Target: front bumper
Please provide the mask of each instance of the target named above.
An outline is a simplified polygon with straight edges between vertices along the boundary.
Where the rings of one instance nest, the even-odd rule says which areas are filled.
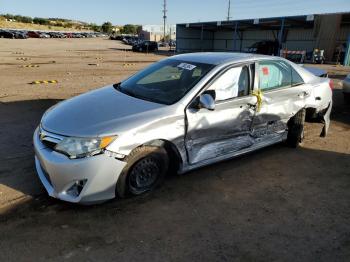
[[[39,140],[38,129],[36,129],[33,138],[35,153],[35,164],[38,175],[42,183],[50,196],[69,202],[87,204],[101,202],[115,197],[115,187],[119,176],[126,164],[126,162],[121,161],[103,154],[97,155],[92,157],[77,159],[70,159],[66,156],[51,149],[46,146]],[[86,182],[78,197],[69,193],[68,189],[72,187],[76,182],[86,180]]]

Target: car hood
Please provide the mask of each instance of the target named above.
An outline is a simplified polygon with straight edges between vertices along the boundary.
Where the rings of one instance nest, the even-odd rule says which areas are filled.
[[[47,131],[66,136],[91,137],[109,135],[114,135],[128,130],[136,125],[141,125],[146,121],[160,116],[165,105],[150,102],[132,97],[122,93],[112,86],[108,86],[64,101],[52,107],[43,116],[41,123],[42,128]]]

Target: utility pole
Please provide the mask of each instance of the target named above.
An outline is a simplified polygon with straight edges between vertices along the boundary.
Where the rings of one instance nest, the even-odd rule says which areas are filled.
[[[229,0],[228,7],[227,20],[228,22],[231,18],[230,14],[231,4],[231,0]]]
[[[164,26],[163,31],[164,29],[163,36],[163,43],[165,42],[166,34],[166,27],[167,11],[167,4],[166,0],[164,0],[163,9],[163,20]]]

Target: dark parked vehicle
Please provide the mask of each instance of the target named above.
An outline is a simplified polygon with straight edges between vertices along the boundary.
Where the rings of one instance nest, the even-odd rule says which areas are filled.
[[[14,38],[14,34],[8,31],[2,30],[0,30],[0,38],[9,38],[13,39]]]
[[[262,41],[254,43],[251,47],[246,48],[245,52],[252,53],[268,55],[279,55],[278,53],[279,49],[279,45],[278,41]]]
[[[40,34],[37,32],[33,31],[29,31],[27,34],[28,37],[33,38],[40,38]]]
[[[157,51],[158,49],[158,43],[153,41],[145,41],[138,44],[134,45],[133,44],[132,50],[134,51],[145,52],[150,52]]]
[[[27,39],[28,37],[27,38],[27,33],[22,31],[16,31],[12,32],[14,34],[14,38],[19,39]]]

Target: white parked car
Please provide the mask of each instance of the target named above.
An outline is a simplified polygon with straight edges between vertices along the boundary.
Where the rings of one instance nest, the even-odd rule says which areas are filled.
[[[49,35],[45,33],[40,33],[39,37],[42,38],[50,38],[50,35]]]

